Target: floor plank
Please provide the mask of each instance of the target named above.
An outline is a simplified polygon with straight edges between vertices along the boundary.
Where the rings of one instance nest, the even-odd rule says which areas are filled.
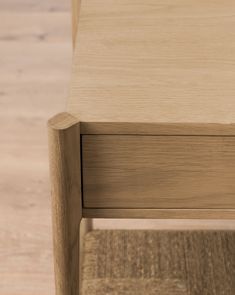
[[[38,11],[42,12],[47,11],[53,12],[64,11],[70,11],[70,1],[64,0],[45,0],[41,1],[33,0],[2,0],[0,3],[0,11],[10,11],[23,12],[28,11],[26,12]]]
[[[1,19],[0,34],[0,41],[25,41],[23,42],[31,41],[45,42],[46,41],[55,42],[59,42],[63,43],[68,42],[70,43],[71,37],[70,22],[70,13],[66,11],[60,11],[53,13],[47,11],[43,12],[39,11],[28,12],[22,11],[23,12],[9,11],[3,12],[1,11],[0,15]]]
[[[12,1],[0,3],[0,17],[1,21],[0,32],[0,120],[1,127],[0,148],[1,157],[0,172],[0,289],[0,295],[32,295],[36,293],[45,295],[54,293],[50,199],[46,122],[49,117],[65,108],[65,101],[68,94],[72,51],[70,32],[70,15],[66,1],[33,1]]]

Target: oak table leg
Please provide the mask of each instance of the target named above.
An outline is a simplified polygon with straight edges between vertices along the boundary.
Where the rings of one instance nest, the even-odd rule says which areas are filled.
[[[56,295],[79,295],[79,252],[80,224],[82,216],[80,160],[80,133],[79,124],[76,118],[66,113],[62,113],[49,120],[48,124],[49,140],[49,146],[50,168],[52,192],[52,205],[53,227],[54,254],[56,289]]]

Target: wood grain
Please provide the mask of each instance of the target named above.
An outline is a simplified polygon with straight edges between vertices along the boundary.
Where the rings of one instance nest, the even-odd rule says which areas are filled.
[[[55,43],[59,42],[62,47],[67,42],[71,42],[70,30],[69,29],[70,21],[68,12],[60,11],[54,14],[46,11],[42,13],[43,12],[37,11],[27,12],[23,11],[22,13],[10,11],[1,14],[0,41],[2,42],[4,41],[9,48],[13,41],[22,42],[20,41],[26,42],[21,45],[24,49],[27,42],[38,42],[45,45],[45,47],[51,43]],[[64,58],[66,61],[66,54]],[[10,44],[6,43],[10,41]],[[11,20],[14,19],[14,22]],[[34,52],[31,53],[34,55]],[[32,44],[28,44],[29,46]],[[72,57],[68,55],[68,57]]]
[[[68,1],[60,0],[55,1],[53,0],[42,1],[28,0],[23,0],[17,1],[19,0],[15,0],[7,1],[9,0],[4,0],[0,2],[0,11],[4,13],[5,12],[9,12],[9,11],[21,13],[22,12],[30,12],[30,13],[35,11],[43,13],[43,12],[48,11],[52,13],[56,13],[62,11],[69,11],[69,8]]]
[[[0,32],[0,120],[1,128],[0,151],[1,155],[0,176],[0,295],[32,295],[36,293],[47,295],[54,294],[53,254],[52,246],[50,192],[48,174],[48,159],[46,122],[49,117],[64,108],[69,79],[72,52],[69,1],[54,1],[14,0],[8,1],[2,0],[0,4],[0,17],[1,21]]]
[[[66,113],[62,113],[49,120],[48,124],[49,130],[50,163],[52,194],[52,210],[53,222],[54,244],[55,277],[56,281],[56,295],[79,295],[79,258],[80,224],[82,217],[81,175],[80,160],[79,152],[80,148],[80,134],[78,120]]]
[[[116,209],[94,208],[83,208],[82,214],[84,218],[107,218],[114,219],[112,218],[123,219],[128,219],[132,218],[137,219],[141,218],[142,219],[189,219],[182,228],[184,229],[188,227],[186,226],[190,223],[189,220],[196,219],[204,219],[205,224],[207,224],[206,229],[209,229],[208,222],[205,220],[216,219],[224,220],[235,219],[235,210],[231,209],[177,209]],[[203,224],[197,224],[196,228],[204,228]],[[215,230],[217,228],[213,222],[212,228]],[[167,229],[173,229],[172,224]],[[177,225],[174,225],[174,228],[177,228]],[[153,228],[157,229],[157,225]],[[161,225],[161,229],[165,226]],[[194,225],[193,223],[190,228]]]
[[[80,8],[80,4],[81,0],[71,0],[72,6],[71,4],[72,8],[72,36],[73,46],[75,49],[76,41],[77,31],[78,27],[78,23]]]
[[[124,216],[127,209],[87,209],[83,209],[83,215],[88,215],[92,216],[92,211],[95,216],[103,215],[100,211],[105,211],[103,214],[112,217],[108,218],[97,218],[93,219],[93,230],[105,230],[103,229],[116,230],[124,229],[131,230],[135,229],[142,230],[183,230],[228,230],[234,230],[234,218],[228,219],[208,219],[208,216],[212,216],[209,214],[215,211],[211,210],[207,215],[207,219],[190,219],[190,217],[186,219],[178,218],[180,219],[160,219],[155,217],[159,214],[156,214],[154,219],[152,218],[140,218],[134,217],[134,213],[132,213],[133,218],[114,218],[115,213],[123,211],[123,213],[118,216]],[[160,209],[149,209],[146,211],[165,211]],[[170,216],[172,210],[168,209],[167,212],[168,216]],[[191,211],[186,209],[186,210],[180,212],[182,217],[184,211]],[[128,209],[132,211],[138,211],[138,209]],[[199,214],[202,210],[204,209],[199,210]],[[219,214],[216,211],[215,214]],[[143,214],[143,210],[141,210],[141,211]],[[114,210],[115,212],[111,212]],[[224,217],[227,215],[223,215]]]
[[[86,135],[104,134],[109,135],[111,134],[116,135],[186,135],[209,136],[226,136],[235,135],[235,124],[227,124],[205,123],[142,123],[138,122],[134,123],[122,122],[81,122],[81,134]]]
[[[0,295],[34,295],[36,289],[38,294],[54,295],[54,283],[51,234],[51,216],[49,192],[47,142],[45,122],[53,114],[64,109],[68,85],[71,60],[71,43],[70,12],[69,1],[60,0],[56,1],[13,0],[9,1],[0,1],[0,16],[1,20],[0,33],[1,45],[0,66],[0,112],[1,134],[0,144],[1,158],[0,173],[1,177],[0,186],[0,261]],[[180,222],[181,228],[206,229],[222,228],[234,230],[235,224],[233,220],[227,221],[223,220],[211,221],[165,220],[161,221],[145,220],[146,228],[159,229],[168,224],[168,229],[176,229]],[[117,226],[124,228],[139,228],[140,222],[136,225],[136,220],[112,221],[114,230]],[[108,220],[94,222],[97,228],[107,228]]]
[[[83,190],[84,208],[163,208],[195,209],[199,208],[210,209],[214,208],[223,209],[227,208],[231,209],[235,208],[235,184],[233,179],[235,172],[235,137],[169,136],[158,136],[82,135],[83,171]]]
[[[234,123],[235,101],[235,85],[234,81],[235,69],[234,59],[235,33],[232,29],[235,25],[235,2],[231,0],[220,2],[185,0],[162,0],[158,1],[152,0],[141,1],[137,0],[87,0],[82,2],[73,71],[71,93],[68,104],[68,111],[79,117],[81,121],[89,123],[90,133],[95,127],[95,133],[100,132],[95,123],[114,123],[118,122],[133,123]]]

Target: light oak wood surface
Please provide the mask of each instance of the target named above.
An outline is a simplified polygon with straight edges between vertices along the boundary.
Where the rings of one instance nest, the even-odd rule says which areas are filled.
[[[102,134],[111,135],[109,134],[118,135],[165,135],[182,135],[215,136],[224,136],[235,135],[235,124],[199,123],[142,123],[138,122],[134,123],[126,122],[81,122],[81,134],[86,135],[98,135]]]
[[[235,23],[235,5],[233,1],[219,2],[186,0],[166,1],[105,0],[101,2],[97,0],[88,0],[81,3],[79,23],[74,54],[71,89],[66,110],[81,120],[83,175],[83,196],[85,208],[112,208],[133,208],[214,209],[234,209],[234,188],[233,184],[235,103],[234,97],[235,91],[234,77],[235,73],[234,56],[235,33],[231,29]]]
[[[78,26],[79,16],[80,8],[80,4],[81,0],[71,0],[71,4],[72,22],[72,35],[73,47],[75,47],[76,41],[77,32]]]
[[[71,92],[67,108],[69,112],[78,116],[84,126],[89,122],[89,132],[103,132],[96,123],[130,122],[135,123],[234,123],[235,102],[234,98],[235,92],[234,78],[235,74],[235,31],[231,28],[235,27],[235,2],[231,0],[222,1],[168,0],[149,0],[143,1],[137,0],[86,0],[81,3],[79,26],[73,69]]]
[[[130,218],[139,219],[139,218],[144,219],[175,219],[174,222],[174,228],[179,227],[179,223],[177,223],[176,219],[189,219],[181,229],[186,229],[189,225],[188,229],[192,229],[193,226],[195,226],[195,223],[189,223],[194,219],[214,219],[227,220],[231,219],[230,223],[233,224],[232,221],[235,217],[235,209],[209,209],[211,210],[203,209],[117,209],[95,208],[83,208],[83,218],[95,218],[126,219]],[[162,224],[160,229],[173,229],[171,221],[170,225],[165,220],[165,225]],[[213,223],[211,229],[215,230],[219,226],[215,226],[215,223]],[[101,223],[100,226],[105,228],[104,224]],[[114,224],[109,227],[115,229]],[[207,229],[209,228],[208,224],[210,224],[207,220]],[[150,224],[150,223],[146,226],[145,224],[145,230]],[[155,223],[155,229],[157,229],[157,223]],[[124,224],[119,220],[118,223]],[[155,222],[151,221],[152,226]],[[227,224],[227,230],[229,227]],[[140,221],[138,226],[140,226]],[[206,221],[204,220],[202,223]],[[133,229],[133,223],[132,226]]]
[[[51,185],[52,193],[52,207],[54,247],[54,259],[55,269],[56,291],[56,295],[79,295],[79,262],[80,224],[82,217],[81,171],[80,156],[76,156],[80,154],[80,132],[79,125],[76,119],[67,113],[61,113],[50,120],[48,124],[49,141]]]
[[[65,109],[65,100],[67,96],[72,49],[71,42],[71,23],[69,1],[59,0],[36,1],[34,0],[10,1],[2,0],[0,4],[0,17],[1,21],[0,32],[0,86],[0,112],[1,134],[0,144],[1,158],[0,173],[1,177],[0,186],[0,295],[35,295],[35,290],[41,294],[48,295],[54,294],[54,276],[53,272],[50,194],[48,176],[48,163],[47,140],[45,123],[50,116]],[[144,223],[145,228],[158,229],[235,229],[235,222],[231,220],[135,220],[99,220],[94,221],[95,228],[122,228],[142,228]]]
[[[57,14],[55,13],[62,11],[67,12],[65,11],[69,12],[70,9],[69,4],[71,4],[67,1],[61,0],[53,1],[55,0],[49,0],[45,1],[45,0],[41,1],[31,0],[19,0],[21,1],[16,0],[12,0],[10,1],[6,0],[2,0],[0,4],[1,12],[5,13],[6,12],[17,12],[21,13],[30,12],[28,13],[37,12],[41,12],[42,15],[44,11],[45,12],[49,12]],[[52,17],[53,19],[53,15],[51,15]]]
[[[84,208],[172,208],[189,209],[203,208],[207,209],[218,208],[222,209],[229,208],[235,208],[235,184],[233,180],[235,173],[235,137],[205,136],[155,136],[91,135],[82,135],[83,192]]]
[[[72,48],[71,43],[71,22],[69,2],[61,0],[56,1],[14,0],[2,0],[0,4],[0,98],[0,120],[1,128],[0,151],[1,155],[0,174],[0,295],[34,295],[35,291],[40,294],[48,295],[54,294],[54,283],[51,220],[51,208],[48,169],[48,157],[46,123],[49,117],[65,108],[65,100],[68,90]]]

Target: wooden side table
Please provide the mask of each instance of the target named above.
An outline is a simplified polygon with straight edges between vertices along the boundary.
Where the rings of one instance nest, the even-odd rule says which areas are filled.
[[[53,194],[55,251],[57,287],[57,295],[78,294],[78,270],[79,225],[81,218],[192,218],[233,219],[235,215],[235,88],[235,1],[218,2],[186,0],[144,0],[84,0],[80,8],[79,24],[74,55],[71,90],[67,106],[67,113],[60,114],[49,121],[50,155]]]

